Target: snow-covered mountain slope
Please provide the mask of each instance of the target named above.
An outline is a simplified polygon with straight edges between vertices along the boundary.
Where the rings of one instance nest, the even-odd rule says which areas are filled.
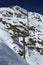
[[[15,7],[1,8],[0,9],[0,38],[3,39],[4,42],[15,52],[19,54],[23,57],[23,35],[25,38],[26,47],[25,45],[26,48],[26,59],[29,64],[30,62],[30,65],[43,65],[43,15],[41,15],[37,13],[33,12],[28,12],[27,14],[27,10],[24,9],[18,6],[13,6]],[[27,15],[28,17],[28,22],[27,19]]]
[[[0,39],[0,65],[30,65],[28,64],[27,63],[27,62],[21,58],[20,57],[20,56],[15,53],[5,44],[3,40]]]

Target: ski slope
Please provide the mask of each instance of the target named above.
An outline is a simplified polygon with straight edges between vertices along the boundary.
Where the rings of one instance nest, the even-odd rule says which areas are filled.
[[[28,65],[30,64],[26,64],[28,63],[24,60],[18,55],[14,52],[5,44],[3,40],[0,39],[0,65]]]

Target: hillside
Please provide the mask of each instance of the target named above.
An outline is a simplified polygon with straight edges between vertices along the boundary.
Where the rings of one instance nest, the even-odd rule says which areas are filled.
[[[0,38],[4,40],[4,41],[12,50],[18,54],[23,57],[23,35],[25,37],[25,41],[26,47],[25,45],[26,49],[25,52],[26,50],[26,56],[25,54],[26,58],[26,61],[31,65],[43,65],[43,15],[33,12],[28,12],[28,14],[27,14],[27,10],[24,9],[18,6],[13,6],[15,7],[1,8],[0,9]],[[27,17],[28,15],[28,20],[27,22]]]

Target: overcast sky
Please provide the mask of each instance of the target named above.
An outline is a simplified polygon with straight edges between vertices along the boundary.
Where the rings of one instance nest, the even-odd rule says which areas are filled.
[[[43,0],[0,0],[0,7],[4,7],[4,6],[8,7],[9,6],[13,6],[18,5],[28,10],[33,11],[38,13],[43,14]]]

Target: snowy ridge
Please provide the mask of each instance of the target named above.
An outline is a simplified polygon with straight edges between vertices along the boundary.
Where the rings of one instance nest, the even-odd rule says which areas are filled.
[[[37,13],[32,12],[28,12],[28,22],[27,19],[27,11],[24,9],[18,6],[13,6],[15,7],[1,8],[0,9],[0,38],[3,39],[4,42],[15,52],[19,54],[21,54],[23,50],[22,47],[23,49],[23,41],[22,43],[23,39],[23,33],[25,37],[26,47],[26,58],[27,62],[31,65],[43,65],[43,16]],[[23,53],[22,56],[23,58]]]

